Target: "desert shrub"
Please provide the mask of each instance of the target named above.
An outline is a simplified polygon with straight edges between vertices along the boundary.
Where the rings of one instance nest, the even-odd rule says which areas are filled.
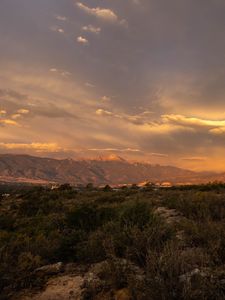
[[[32,198],[26,199],[21,203],[19,209],[19,213],[21,216],[28,217],[33,217],[37,215],[47,215],[51,213],[56,212],[57,213],[61,211],[62,205],[61,201],[58,199],[53,199],[48,195],[46,195],[38,197],[38,195],[37,195]]]
[[[28,188],[21,190],[20,196],[10,199],[8,205],[4,200],[0,204],[0,208],[6,203],[0,215],[0,298],[7,296],[8,291],[13,293],[22,288],[42,285],[44,279],[33,275],[35,268],[41,265],[62,261],[66,263],[71,262],[88,265],[103,261],[109,261],[109,268],[105,275],[108,284],[114,289],[128,287],[132,294],[133,299],[142,300],[178,300],[201,299],[218,300],[222,299],[222,288],[219,281],[212,276],[195,277],[197,284],[185,285],[180,282],[180,276],[195,269],[216,270],[225,264],[224,187],[222,186],[216,190],[214,186],[206,187],[188,187],[154,191],[133,189],[126,188],[115,192],[109,188],[105,190],[89,189],[76,193],[72,189],[52,190],[45,188]],[[164,206],[177,209],[186,217],[179,225],[166,224],[164,220],[154,214],[154,209],[159,206]],[[183,231],[183,239],[179,240],[176,236],[177,229]],[[134,271],[134,267],[141,271],[138,276]]]
[[[68,225],[74,228],[79,228],[88,231],[92,231],[94,230],[106,222],[112,220],[115,214],[115,213],[113,208],[109,207],[97,207],[96,205],[88,204],[87,205],[83,204],[70,211],[67,215],[67,219]]]
[[[155,249],[160,250],[166,241],[174,237],[173,230],[167,226],[163,221],[152,213],[148,204],[134,201],[129,202],[111,207],[99,207],[91,206],[91,209],[83,206],[81,210],[77,208],[76,210],[72,212],[72,220],[69,218],[69,227],[72,223],[72,228],[82,228],[87,234],[86,239],[84,239],[78,243],[76,249],[78,260],[89,262],[96,262],[112,256],[124,258],[128,258],[136,263],[141,265],[145,264],[147,250],[149,246]],[[88,216],[93,216],[93,219],[87,219]],[[83,222],[89,222],[87,224]]]
[[[165,245],[164,249],[160,252],[152,251],[151,248],[148,254],[146,273],[147,271],[146,282],[146,294],[150,297],[145,299],[165,299],[169,300],[182,299],[186,299],[187,294],[186,287],[185,283],[182,283],[180,277],[184,274],[191,271],[196,268],[200,268],[205,266],[205,260],[208,256],[201,249],[185,251],[174,241],[170,241]],[[187,299],[193,299],[188,297],[187,297]],[[201,287],[199,284],[199,290]],[[201,278],[198,279],[201,281]]]
[[[85,252],[84,243],[88,238],[88,237],[87,233],[83,230],[77,229],[73,229],[71,230],[65,231],[62,233],[60,238],[58,242],[58,248],[56,252],[57,256],[57,260],[67,262],[76,261],[81,258],[79,254],[80,253],[84,254],[83,253]]]
[[[14,217],[8,214],[5,213],[3,214],[4,213],[0,214],[0,226],[1,230],[6,230],[10,231],[13,230],[14,226],[14,221],[15,223]]]
[[[120,195],[116,195],[113,193],[109,191],[108,192],[101,196],[96,199],[96,203],[99,204],[106,204],[115,203],[113,204],[119,203],[117,204],[124,202],[125,200],[125,198],[124,197]]]
[[[187,191],[185,194],[177,192],[173,192],[169,194],[164,200],[164,205],[170,208],[174,208],[181,212],[185,216],[190,219],[198,221],[203,221],[208,220],[219,221],[225,219],[225,200],[224,195],[217,194],[214,192],[205,192],[199,191],[195,192],[191,191]]]
[[[113,221],[107,223],[91,236],[89,238],[86,249],[92,249],[90,250],[97,253],[101,253],[103,260],[107,257],[117,257],[124,258],[128,259],[141,266],[144,266],[146,263],[146,258],[149,247],[158,251],[160,251],[163,247],[166,242],[171,239],[175,237],[174,231],[160,219],[152,215],[148,223],[144,227],[140,227],[136,224],[124,224],[117,220]],[[93,236],[96,244],[93,244]],[[89,243],[91,242],[91,248]]]
[[[41,266],[43,262],[42,261],[41,257],[37,255],[34,255],[30,252],[22,252],[18,257],[18,263],[19,271],[24,272],[29,272]]]
[[[175,234],[172,228],[168,226],[163,222],[157,218],[153,218],[153,220],[147,224],[144,228],[141,229],[137,227],[133,227],[125,230],[127,236],[126,251],[126,257],[130,260],[141,266],[145,266],[149,250],[160,252],[164,247],[167,242],[175,238]]]
[[[207,252],[211,257],[211,261],[216,264],[221,264],[225,263],[225,227],[223,222],[217,223],[219,222],[198,222],[186,221],[183,225],[186,234],[187,242],[191,247],[200,247],[205,248]]]
[[[106,239],[106,236],[104,232],[100,229],[99,229],[95,231],[91,233],[90,233],[87,239],[82,241],[77,245],[76,252],[76,257],[77,261],[88,263],[96,263],[105,260],[107,256],[106,257],[106,252],[104,247],[104,243]]]
[[[141,201],[133,201],[135,202],[131,202],[125,203],[121,208],[121,212],[120,210],[119,215],[120,221],[122,225],[131,226],[137,225],[140,228],[146,225],[150,220],[152,216],[151,213],[150,206],[147,202]]]
[[[22,216],[31,217],[36,215],[39,209],[39,206],[38,199],[34,197],[33,199],[29,199],[22,202],[19,209],[19,212]]]

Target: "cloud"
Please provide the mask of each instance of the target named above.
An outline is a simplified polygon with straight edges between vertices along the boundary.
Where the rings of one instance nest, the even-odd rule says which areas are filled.
[[[144,125],[149,126],[158,125],[153,122],[149,120],[149,115],[153,113],[152,112],[146,111],[136,115],[131,115],[123,113],[116,113],[102,109],[97,109],[96,111],[96,115],[106,117],[111,117],[117,119],[123,120],[123,121],[131,123],[135,125]],[[101,99],[107,101],[107,97],[106,99]]]
[[[139,149],[131,148],[126,148],[122,149],[118,148],[90,148],[92,149],[88,149],[88,151],[101,152],[143,152]]]
[[[0,143],[0,148],[1,148],[9,150],[33,150],[37,152],[57,152],[62,151],[62,148],[60,147],[55,143]]]
[[[17,110],[17,113],[20,114],[28,114],[29,112],[29,110],[27,109],[23,109],[25,108]]]
[[[56,15],[55,18],[60,21],[67,21],[68,20],[67,17],[59,15]]]
[[[88,45],[89,43],[89,41],[85,38],[81,36],[77,37],[77,42],[83,44],[84,45]]]
[[[50,27],[51,32],[52,31],[57,32],[61,34],[65,34],[65,30],[62,28],[58,26],[54,26],[56,25]]]
[[[86,86],[90,88],[95,88],[95,85],[91,84],[93,83],[86,82],[85,85]]]
[[[21,118],[22,115],[17,113],[18,114],[14,114],[10,116],[12,117],[10,118],[15,119]]]
[[[48,103],[44,104],[42,102],[39,106],[38,104],[32,107],[31,113],[30,111],[31,116],[42,116],[48,118],[64,118],[68,119],[72,118],[77,119],[77,117],[72,113],[66,110],[62,107],[56,106],[56,105],[52,103]]]
[[[180,125],[198,127],[225,127],[225,120],[208,120],[195,117],[189,117],[182,115],[176,115],[172,114],[170,115],[162,115],[162,119],[166,122],[169,122],[174,123]]]
[[[169,155],[168,154],[158,153],[150,153],[151,156],[162,158],[167,158]]]
[[[120,115],[117,115],[109,111],[102,109],[97,109],[96,112],[97,115],[102,116],[112,116],[120,118]]]
[[[127,148],[123,150],[126,150],[124,151],[131,152],[143,152],[139,149],[133,148]]]
[[[69,72],[65,70],[54,68],[50,68],[49,71],[53,73],[55,73],[61,75],[65,77],[67,77],[73,75]]]
[[[220,135],[225,134],[225,120],[215,120],[203,119],[195,117],[189,117],[182,115],[176,115],[173,114],[169,115],[162,115],[162,119],[164,123],[169,123],[185,127],[193,128],[193,129],[197,130],[201,129],[206,131],[210,134],[216,135]]]
[[[223,127],[211,129],[210,130],[209,132],[215,135],[220,135],[225,134],[225,127],[221,126]]]
[[[60,28],[59,28],[56,30],[60,33],[65,33],[64,29]]]
[[[184,161],[197,162],[201,161],[205,161],[208,159],[205,157],[199,157],[195,156],[197,157],[193,156],[195,157],[184,157],[180,159]]]
[[[107,96],[104,96],[100,99],[107,102],[111,100],[111,98]]]
[[[0,125],[4,125],[2,126],[8,125],[15,126],[19,126],[19,125],[16,121],[9,119],[0,119]]]
[[[203,133],[209,135],[220,135],[225,134],[225,120],[211,120],[192,117],[181,115],[169,114],[171,115],[163,115],[159,118],[155,120],[152,119],[152,111],[145,111],[139,114],[133,115],[122,113],[117,113],[107,110],[101,108],[96,110],[96,115],[107,118],[117,119],[122,121],[126,123],[130,123],[138,127],[135,127],[145,132],[157,133],[161,135],[171,132],[190,132],[190,133],[202,135]]]
[[[12,99],[25,100],[27,99],[27,95],[25,94],[23,94],[11,89],[0,89],[0,97],[3,97],[8,99]]]
[[[19,109],[16,111],[17,112],[11,115],[11,119],[15,120],[20,118],[24,116],[25,115],[29,114],[30,111],[27,109],[26,109],[22,108],[24,109]]]
[[[101,28],[100,27],[96,27],[92,25],[87,25],[89,26],[83,26],[82,29],[84,31],[93,33],[98,34],[101,32]]]
[[[40,135],[45,142],[53,141],[70,148],[107,148],[124,149],[128,146],[143,150],[139,156],[141,160],[145,158],[153,162],[162,160],[158,154],[168,153],[169,157],[163,161],[168,164],[189,165],[193,163],[180,158],[198,157],[203,156],[212,161],[212,169],[215,159],[222,169],[225,165],[225,126],[223,122],[225,118],[225,74],[223,67],[225,60],[225,42],[221,29],[225,23],[224,13],[225,1],[205,1],[203,10],[201,1],[158,0],[154,1],[140,0],[110,1],[72,0],[75,7],[71,7],[71,1],[48,1],[47,5],[40,1],[38,9],[34,11],[32,1],[27,1],[30,18],[18,1],[0,1],[1,10],[6,16],[0,19],[0,27],[5,29],[5,34],[0,34],[1,59],[1,69],[0,80],[3,91],[0,89],[0,110],[5,110],[7,114],[1,114],[0,118],[17,122],[24,126],[18,127],[0,123],[1,141],[8,142],[32,142]],[[76,42],[78,36],[86,38],[90,44],[90,48]],[[129,31],[120,25],[123,19],[129,20]],[[29,114],[17,114],[20,108],[29,109]],[[37,27],[35,20],[41,20],[42,25]],[[135,153],[126,153],[127,156],[135,156]],[[52,24],[55,33],[49,29]],[[101,97],[111,97],[111,101]],[[25,22],[19,22],[22,16]],[[44,17],[43,8],[47,9]],[[37,36],[34,40],[34,31]],[[68,74],[67,69],[73,74]]]
[[[126,21],[124,20],[119,20],[118,16],[116,14],[113,10],[105,8],[95,7],[97,8],[91,8],[87,6],[80,2],[78,2],[77,5],[80,9],[87,13],[87,14],[92,15],[96,17],[105,21],[112,22],[120,23],[122,25],[126,24]]]
[[[73,74],[67,71],[62,71],[61,74],[62,76],[67,77],[72,75]]]

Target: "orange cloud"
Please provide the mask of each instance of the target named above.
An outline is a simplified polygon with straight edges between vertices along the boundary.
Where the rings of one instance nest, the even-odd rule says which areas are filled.
[[[0,148],[6,149],[9,150],[33,150],[37,152],[58,152],[62,150],[61,146],[60,148],[56,143],[27,143],[29,144],[21,143],[0,143]]]
[[[118,21],[118,17],[117,16],[112,10],[104,8],[96,7],[98,8],[91,8],[87,6],[80,2],[78,2],[77,5],[80,9],[89,14],[105,20],[113,22],[117,22]]]
[[[89,43],[87,39],[81,36],[77,37],[77,42],[85,45],[88,45]]]
[[[27,109],[21,108],[23,109],[19,109],[17,112],[17,113],[22,114],[28,114],[29,112],[29,110]]]
[[[170,115],[162,115],[162,119],[166,122],[170,122],[175,123],[181,125],[192,126],[211,127],[225,127],[225,120],[212,120],[202,119],[195,117],[189,117],[182,115],[178,115],[172,114]]]
[[[4,120],[0,120],[0,124],[5,125],[19,126],[19,125],[16,121],[9,119],[2,119]]]

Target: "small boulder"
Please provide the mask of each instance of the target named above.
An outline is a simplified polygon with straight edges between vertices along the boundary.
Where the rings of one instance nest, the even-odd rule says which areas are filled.
[[[48,265],[46,265],[36,269],[34,272],[35,274],[50,275],[54,275],[60,273],[64,270],[64,264],[61,262],[59,262],[54,264]]]

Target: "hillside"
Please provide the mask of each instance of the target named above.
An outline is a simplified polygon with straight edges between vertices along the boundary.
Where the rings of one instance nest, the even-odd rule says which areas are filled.
[[[145,181],[158,182],[168,181],[173,184],[202,183],[215,180],[224,180],[224,174],[218,175],[211,173],[199,173],[170,166],[153,165],[145,163],[132,163],[127,161],[120,157],[112,156],[105,158],[101,158],[94,160],[76,160],[69,159],[61,160],[46,158],[35,157],[26,155],[18,155],[4,154],[0,156],[0,181],[5,182],[20,182],[43,183],[63,183],[67,182],[73,184],[86,184],[90,182],[97,185],[106,184],[120,184],[137,183]]]

